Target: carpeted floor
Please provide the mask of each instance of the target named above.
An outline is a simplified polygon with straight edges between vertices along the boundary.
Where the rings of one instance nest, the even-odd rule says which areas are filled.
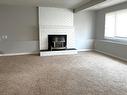
[[[44,57],[40,57],[36,55],[12,56],[10,57],[0,57],[0,95],[127,95],[127,66],[126,62],[123,62],[103,55],[98,53],[92,52],[87,52],[85,53],[81,53],[77,55],[60,56]]]

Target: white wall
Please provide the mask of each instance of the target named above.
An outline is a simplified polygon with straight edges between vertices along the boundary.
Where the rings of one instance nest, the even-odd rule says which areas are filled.
[[[104,39],[104,35],[105,21],[105,13],[114,11],[127,8],[127,2],[125,3],[120,4],[107,8],[97,11],[96,16],[96,37],[95,48],[96,50],[104,52],[109,54],[112,55],[125,59],[127,59],[127,44],[123,45],[125,44],[121,44],[118,42],[108,41]]]
[[[72,10],[68,9],[60,8],[42,7],[39,7],[39,25],[40,41],[40,49],[43,50],[48,49],[48,35],[57,35],[55,34],[62,35],[67,35],[67,48],[74,48],[75,46],[75,36],[73,24],[73,14]]]
[[[0,6],[0,54],[17,53],[27,53],[34,52],[38,51],[38,31],[37,12],[37,8],[35,7],[29,7],[13,6]],[[7,35],[8,38],[6,40],[1,38],[3,35]]]
[[[52,26],[50,25],[55,26],[73,26],[73,14],[72,10],[63,8],[59,8],[47,7],[39,7],[39,25],[41,25],[48,26],[46,25],[50,26],[48,25]]]
[[[95,32],[95,27],[94,29],[95,23],[95,13],[92,11],[81,11],[79,12],[74,14],[74,25],[75,29],[76,41],[76,48],[80,50],[91,49],[95,48],[94,47]]]

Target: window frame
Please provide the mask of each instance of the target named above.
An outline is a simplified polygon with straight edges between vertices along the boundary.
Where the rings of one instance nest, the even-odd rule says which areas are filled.
[[[115,35],[113,37],[107,37],[107,36],[105,36],[105,33],[106,33],[106,15],[111,13],[115,13],[115,14],[119,12],[124,11],[126,10],[127,11],[127,9],[121,9],[122,10],[112,11],[112,12],[107,12],[107,13],[105,13],[105,26],[104,26],[104,38],[105,40],[115,41],[115,42],[124,42],[127,43],[127,37],[120,37]],[[114,27],[115,28],[114,34],[116,33],[116,17],[115,17],[115,27]],[[116,16],[116,15],[115,15]]]

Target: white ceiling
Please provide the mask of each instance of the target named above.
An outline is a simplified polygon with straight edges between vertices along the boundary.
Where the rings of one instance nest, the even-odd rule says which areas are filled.
[[[91,1],[93,0],[0,0],[0,5],[16,5],[20,6],[18,5],[23,6],[21,5],[26,6],[35,6],[50,7],[56,7],[69,8],[74,9],[81,6],[81,5],[86,4]],[[127,1],[127,0],[106,0],[105,2],[101,3],[89,8],[90,9],[99,10],[97,9],[103,8],[117,4],[123,2]]]
[[[37,6],[52,7],[58,7],[69,8],[73,8],[71,9],[78,7],[83,4],[88,2],[91,0],[0,0],[0,5],[18,5],[33,6]]]

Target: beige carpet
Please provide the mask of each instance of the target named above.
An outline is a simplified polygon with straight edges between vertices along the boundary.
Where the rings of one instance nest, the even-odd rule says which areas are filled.
[[[81,53],[77,55],[60,56],[48,57],[40,57],[36,55],[15,56],[9,57],[0,57],[0,95],[127,95],[127,66],[126,62],[119,61],[115,59],[108,57],[98,53],[92,52],[88,52],[86,53]]]

